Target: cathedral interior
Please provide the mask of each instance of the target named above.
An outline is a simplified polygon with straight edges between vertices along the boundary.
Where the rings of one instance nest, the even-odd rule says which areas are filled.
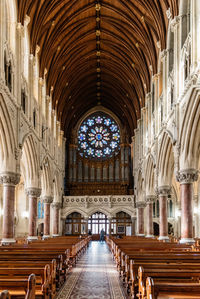
[[[0,235],[1,245],[11,245],[22,239],[30,241],[62,236],[75,237],[91,235],[92,240],[98,240],[102,229],[108,237],[139,237],[148,239],[155,238],[161,241],[175,240],[182,244],[193,244],[200,236],[200,45],[200,0],[86,0],[82,1],[70,0],[0,0]]]

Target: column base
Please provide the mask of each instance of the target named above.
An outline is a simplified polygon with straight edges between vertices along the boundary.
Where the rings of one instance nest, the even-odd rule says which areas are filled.
[[[191,243],[189,244],[194,244],[195,242],[196,241],[192,238],[182,238],[179,242],[180,244]]]
[[[153,235],[146,235],[146,238],[155,238],[155,236]]]
[[[54,238],[55,237],[59,237],[61,235],[57,234],[53,234],[52,237]]]
[[[9,245],[17,242],[16,241],[14,238],[4,238],[1,240],[1,244],[4,245]]]
[[[45,240],[43,239],[47,239],[51,237],[50,235],[43,235],[42,239]]]
[[[158,240],[162,240],[169,241],[169,237],[167,236],[159,236]]]
[[[33,241],[38,240],[38,237],[36,236],[28,236],[27,239],[29,241]]]
[[[146,236],[144,235],[146,234],[137,234],[137,236],[142,237]]]

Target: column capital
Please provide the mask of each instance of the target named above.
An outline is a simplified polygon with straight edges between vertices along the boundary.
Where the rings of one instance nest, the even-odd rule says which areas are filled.
[[[181,170],[176,174],[176,178],[179,183],[182,184],[190,184],[198,180],[198,171],[195,169],[184,169],[186,170]]]
[[[0,184],[13,185],[17,185],[20,181],[20,175],[19,173],[9,172],[3,172],[5,173],[1,173],[0,176]]]
[[[165,185],[167,186],[162,186],[158,187],[158,190],[157,191],[159,196],[168,196],[170,194],[171,188],[172,187]]]
[[[146,207],[146,203],[143,201],[138,201],[140,202],[136,202],[136,208],[145,208]]]
[[[25,190],[25,191],[27,195],[33,197],[37,197],[38,198],[39,197],[41,193],[41,189],[40,188],[30,187]]]
[[[145,200],[147,205],[148,204],[149,204],[154,202],[156,198],[156,196],[152,195],[147,195]]]
[[[43,196],[42,199],[44,203],[51,204],[53,201],[53,197],[51,196]]]
[[[52,204],[52,208],[55,208],[60,209],[61,207],[61,203],[59,202],[53,202]]]

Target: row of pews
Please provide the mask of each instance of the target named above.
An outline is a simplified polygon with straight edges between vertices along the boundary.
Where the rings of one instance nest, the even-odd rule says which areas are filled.
[[[119,273],[127,290],[131,298],[149,299],[164,298],[200,298],[200,255],[199,246],[189,245],[172,242],[168,242],[168,243],[154,239],[150,239],[138,237],[125,237],[122,239],[111,238],[107,237],[106,240],[109,247],[116,262]]]
[[[35,241],[29,244],[21,243],[8,246],[0,246],[0,299],[15,298],[24,298],[28,299],[43,298],[45,299],[54,298],[66,280],[68,273],[74,264],[76,264],[77,260],[86,249],[90,240],[90,236],[84,238],[72,237],[61,237],[53,238],[41,241]]]

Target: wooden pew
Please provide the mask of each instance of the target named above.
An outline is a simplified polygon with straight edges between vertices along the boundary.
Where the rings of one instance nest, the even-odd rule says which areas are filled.
[[[10,295],[8,291],[6,290],[1,292],[0,293],[0,299],[10,299]]]
[[[35,299],[35,276],[36,275],[32,274],[26,279],[4,279],[0,279],[0,292],[2,292],[4,297],[1,298],[13,298],[11,297],[17,298],[19,297],[20,298],[24,297],[26,299]],[[5,287],[7,292],[6,294],[5,292]]]
[[[146,281],[146,296],[142,299],[156,299],[160,297],[168,298],[172,298],[172,296],[178,296],[174,298],[185,298],[183,299],[189,298],[193,299],[198,298],[200,298],[200,284],[198,283],[185,283],[187,282],[182,283],[174,282],[175,283],[164,281],[160,282],[160,281],[156,282],[150,277],[148,277]]]
[[[168,281],[166,282],[181,283],[188,283],[199,282],[200,276],[200,269],[184,269],[184,267],[181,269],[176,269],[172,268],[166,269],[162,268],[158,269],[154,269],[148,268],[144,269],[144,268],[140,266],[138,270],[138,281],[139,279],[138,287],[139,285],[138,292],[138,298],[145,298],[146,296],[146,291],[145,287],[146,283],[146,280],[149,276],[154,279],[154,281],[159,282]]]

